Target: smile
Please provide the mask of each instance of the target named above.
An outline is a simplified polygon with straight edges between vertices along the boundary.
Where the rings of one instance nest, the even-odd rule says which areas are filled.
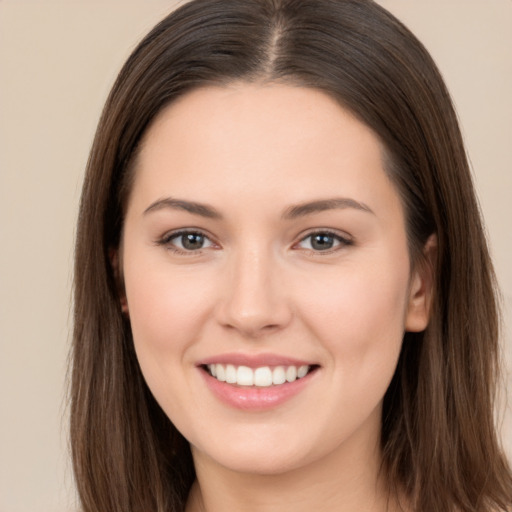
[[[312,386],[318,379],[321,367],[318,363],[302,359],[297,359],[284,355],[268,353],[253,354],[225,353],[203,359],[196,363],[205,384],[212,394],[225,404],[233,408],[249,412],[262,412],[271,410],[283,404]]]
[[[205,367],[210,375],[219,381],[240,386],[250,386],[263,387],[278,386],[287,383],[291,383],[306,376],[313,368],[313,366],[307,365],[296,366],[292,365],[286,366],[277,366],[272,368],[269,366],[263,366],[255,368],[251,368],[243,365],[238,366],[231,364],[210,364]]]

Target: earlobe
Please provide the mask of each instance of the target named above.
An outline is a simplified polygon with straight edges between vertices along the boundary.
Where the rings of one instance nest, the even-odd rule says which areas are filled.
[[[109,258],[111,266],[114,276],[118,295],[121,308],[123,314],[128,315],[128,305],[125,291],[124,282],[123,276],[121,268],[122,263],[120,254],[119,249],[109,248]]]
[[[408,306],[407,307],[405,322],[405,330],[411,332],[422,332],[427,326],[430,318],[431,304],[432,304],[437,251],[437,236],[433,233],[426,242],[423,252],[423,259],[416,266],[411,277]]]
[[[128,315],[129,311],[128,310],[128,306],[126,296],[124,293],[121,296],[120,294],[120,299],[121,309],[123,314]]]

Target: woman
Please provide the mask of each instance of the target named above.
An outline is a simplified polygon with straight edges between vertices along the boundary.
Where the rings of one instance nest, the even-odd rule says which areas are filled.
[[[77,236],[71,434],[75,474],[84,511],[96,511],[335,510],[490,511],[511,509],[512,476],[497,441],[493,417],[493,401],[498,370],[498,323],[494,279],[457,120],[447,91],[431,58],[414,36],[385,10],[367,0],[196,0],[181,7],[155,27],[135,50],[120,73],[104,109],[92,149],[84,185]]]

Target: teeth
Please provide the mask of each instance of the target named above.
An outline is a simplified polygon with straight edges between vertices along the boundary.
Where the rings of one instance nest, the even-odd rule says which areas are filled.
[[[263,387],[267,387],[273,385],[273,378],[271,369],[268,367],[259,367],[254,372],[254,382],[256,386]]]
[[[227,365],[226,368],[225,374],[227,383],[232,383],[232,384],[237,382],[237,372],[235,366],[231,365]]]
[[[216,370],[215,368],[216,376],[217,380],[224,382],[226,379],[225,373],[226,373],[224,366],[220,365],[216,365]]]
[[[292,382],[296,380],[297,376],[297,368],[293,366],[291,366],[287,368],[286,373],[286,379],[288,382]]]
[[[239,366],[236,373],[237,380],[236,378],[236,384],[244,386],[252,386],[254,383],[254,373],[252,369],[248,367],[244,366]]]
[[[304,365],[298,367],[294,366],[279,366],[272,368],[266,366],[253,369],[246,366],[241,366],[217,364],[212,364],[207,366],[211,375],[220,381],[241,386],[245,386],[268,387],[274,385],[280,385],[286,382],[293,382],[298,379],[305,377],[310,370],[310,366]]]
[[[301,378],[305,377],[308,372],[308,366],[303,365],[305,366],[300,366],[297,371],[297,378]]]
[[[274,385],[278,385],[282,384],[287,381],[286,380],[286,373],[284,367],[280,366],[275,368],[274,369],[272,373],[272,382]]]

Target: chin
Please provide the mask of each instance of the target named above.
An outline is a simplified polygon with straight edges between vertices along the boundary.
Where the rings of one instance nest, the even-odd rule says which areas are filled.
[[[213,459],[215,463],[231,471],[242,474],[249,474],[265,476],[280,475],[297,469],[308,463],[297,454],[285,453],[272,454],[267,451],[260,448],[254,451],[240,450],[236,450],[223,451],[222,454],[209,454],[209,458]]]
[[[243,434],[238,436],[232,432],[224,437],[225,442],[221,443],[212,442],[202,446],[192,443],[192,452],[196,462],[207,459],[212,463],[237,473],[260,475],[279,475],[297,470],[325,457],[333,450],[332,446],[323,445],[314,435],[315,442],[308,443],[304,435],[294,439],[293,434],[280,432],[249,432],[245,430]]]

